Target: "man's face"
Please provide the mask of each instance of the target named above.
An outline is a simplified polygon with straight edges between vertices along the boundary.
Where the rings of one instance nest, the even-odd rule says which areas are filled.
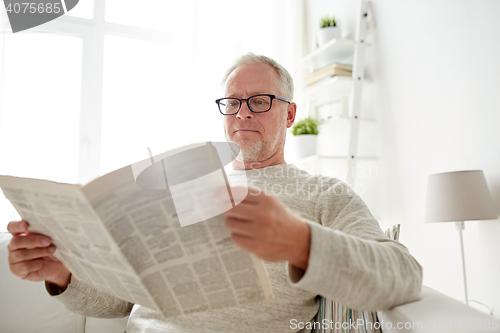
[[[295,113],[288,110],[294,108],[284,101],[273,99],[272,107],[268,112],[260,113],[254,113],[249,110],[247,103],[243,102],[237,115],[224,116],[224,128],[227,141],[237,143],[240,147],[245,162],[260,162],[268,159],[280,149],[284,148],[287,127],[293,124]],[[279,89],[280,82],[278,74],[274,68],[267,64],[253,64],[238,67],[231,73],[226,82],[225,91],[225,97],[233,97],[243,99],[260,94],[272,94],[283,97]]]

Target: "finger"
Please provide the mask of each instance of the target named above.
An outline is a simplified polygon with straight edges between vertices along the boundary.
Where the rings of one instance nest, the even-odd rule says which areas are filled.
[[[280,242],[280,230],[274,226],[269,224],[258,223],[251,221],[243,221],[236,219],[230,218],[226,218],[226,228],[231,231],[231,233],[240,235],[244,236],[264,242]]]
[[[228,200],[227,200],[223,202],[219,202],[218,204],[220,208],[221,212],[223,212],[223,214],[228,211],[234,209],[234,208],[244,204],[248,206],[249,205],[251,205],[255,211],[256,206],[254,205],[256,204],[250,204],[244,201],[240,202],[236,201],[234,203]]]
[[[243,186],[237,186],[233,187],[230,187],[231,194],[235,202],[240,202],[244,200],[251,202],[255,202],[259,201],[254,197],[260,195],[261,191],[255,188]],[[215,193],[213,198],[216,203],[224,202],[229,200],[228,190],[226,186],[222,187]],[[252,194],[253,196],[252,198],[247,194]]]
[[[45,257],[51,256],[55,252],[56,248],[53,244],[51,246],[44,248],[39,248],[19,250],[10,252],[8,258],[9,264],[16,264],[24,261],[28,261]]]
[[[227,218],[225,224],[227,229],[233,234],[235,234],[252,238],[255,238],[258,233],[258,227],[254,223],[231,218]]]
[[[216,198],[214,195],[213,200],[214,204],[223,212],[234,207],[233,201],[232,201],[227,192],[222,192],[222,194],[218,194]]]
[[[9,243],[8,246],[9,251],[15,251],[21,249],[31,248],[44,247],[48,247],[51,243],[51,239],[45,235],[35,234],[29,234],[24,236],[20,235],[14,236]]]
[[[260,200],[259,195],[260,197],[263,193],[261,190],[253,187],[239,186],[235,186],[237,187],[231,187],[232,194],[235,202],[239,202],[246,201],[244,202],[255,204],[259,202]]]
[[[214,202],[220,202],[221,200],[225,200],[227,196],[227,186],[222,186],[224,187],[219,188],[216,192],[213,197]]]
[[[232,234],[231,237],[232,237],[232,241],[239,247],[245,250],[253,253],[254,251],[255,245],[256,243],[254,239],[244,236],[236,234]]]
[[[28,233],[29,224],[27,221],[23,220],[19,221],[12,221],[7,225],[7,229],[11,234],[15,235],[23,233]]]
[[[257,221],[262,219],[262,213],[260,209],[256,209],[256,207],[254,204],[250,204],[243,202],[232,208],[225,206],[226,210],[222,214],[229,218],[233,218],[241,220],[250,221]]]
[[[26,279],[30,274],[39,270],[43,267],[44,263],[44,259],[39,258],[41,259],[37,259],[29,261],[24,261],[16,264],[10,265],[10,268],[13,274],[23,279]]]
[[[249,186],[247,189],[248,189],[248,194],[254,196],[254,197],[257,196],[263,195],[264,193],[263,191],[257,188]]]

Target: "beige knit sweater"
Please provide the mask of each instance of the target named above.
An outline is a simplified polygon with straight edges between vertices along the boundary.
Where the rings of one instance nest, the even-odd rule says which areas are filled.
[[[286,262],[265,262],[270,278],[275,297],[274,301],[269,301],[169,318],[165,318],[160,314],[143,306],[131,304],[98,291],[73,278],[66,291],[54,297],[60,301],[69,309],[85,316],[109,318],[130,315],[126,333],[147,332],[292,332],[291,320],[306,323],[314,317],[318,309],[317,295],[323,295],[352,308],[373,311],[391,308],[396,305],[419,299],[422,280],[422,268],[401,243],[387,239],[364,202],[345,184],[337,179],[308,174],[289,164],[244,171],[230,171],[227,176],[232,185],[245,183],[243,174],[246,173],[249,185],[274,194],[287,206],[311,225],[311,244],[308,268],[305,272],[289,266]]]

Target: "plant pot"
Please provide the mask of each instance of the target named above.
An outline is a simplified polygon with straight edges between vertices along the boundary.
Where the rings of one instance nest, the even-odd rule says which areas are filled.
[[[296,158],[298,159],[313,155],[315,155],[317,151],[317,140],[318,136],[311,134],[305,134],[299,135],[294,136],[294,142]]]
[[[340,27],[336,26],[330,26],[328,27],[322,28],[318,31],[317,36],[317,40],[319,48],[320,47],[327,43],[332,39],[341,38],[341,31]]]

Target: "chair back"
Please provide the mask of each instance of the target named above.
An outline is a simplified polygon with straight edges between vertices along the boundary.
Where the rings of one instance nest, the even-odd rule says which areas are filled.
[[[378,322],[377,312],[364,311],[351,309],[339,303],[319,295],[320,303],[317,315],[313,320],[313,324],[319,322],[312,331],[312,333],[381,333],[380,324],[374,324]],[[397,224],[386,230],[385,231],[386,236],[390,239],[399,241],[400,228],[400,224]],[[364,327],[359,327],[358,325],[354,325],[359,319],[363,319]],[[331,324],[323,325],[323,323],[333,323]]]

